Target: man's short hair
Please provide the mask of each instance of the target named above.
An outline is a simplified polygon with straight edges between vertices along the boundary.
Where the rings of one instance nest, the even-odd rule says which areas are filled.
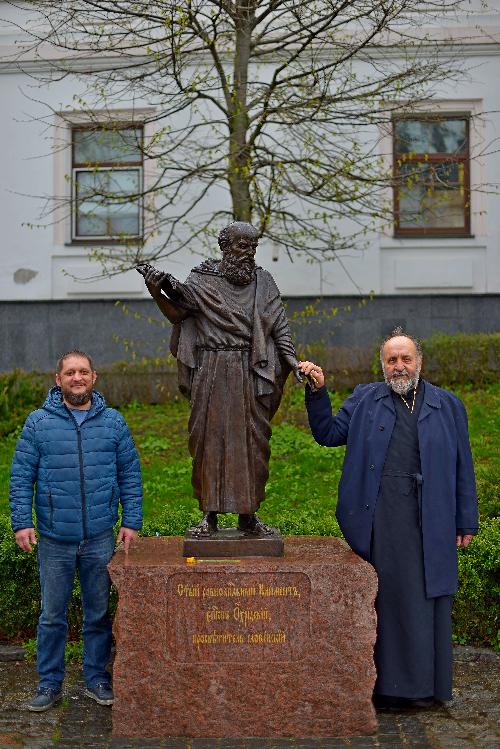
[[[253,225],[247,222],[236,221],[223,228],[218,235],[218,243],[220,248],[223,253],[227,251],[234,233],[238,233],[245,234],[254,233],[256,238],[258,238],[258,231]]]
[[[392,330],[390,334],[385,337],[381,344],[380,349],[380,360],[383,365],[383,350],[386,343],[390,340],[395,337],[405,337],[411,340],[414,344],[416,349],[417,357],[421,359],[423,355],[422,347],[420,342],[417,338],[410,334],[404,331],[403,326],[398,326]]]
[[[93,365],[92,359],[87,353],[77,349],[64,353],[58,360],[56,367],[56,372],[59,373],[61,372],[64,364],[65,359],[69,358],[71,356],[76,356],[87,359],[91,371],[95,371]]]

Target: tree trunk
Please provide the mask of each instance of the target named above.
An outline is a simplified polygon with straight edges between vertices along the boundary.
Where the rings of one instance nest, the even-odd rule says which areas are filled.
[[[252,216],[252,204],[250,192],[251,166],[251,158],[250,149],[247,142],[247,135],[249,124],[247,105],[247,93],[248,71],[251,47],[251,37],[255,12],[252,3],[247,1],[247,3],[238,4],[238,15],[235,20],[236,30],[234,59],[233,86],[229,116],[229,131],[228,178],[232,201],[232,207],[234,220],[251,222]]]

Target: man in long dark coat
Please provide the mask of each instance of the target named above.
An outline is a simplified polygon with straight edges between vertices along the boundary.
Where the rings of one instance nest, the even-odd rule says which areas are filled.
[[[381,359],[385,381],[358,386],[333,417],[322,369],[309,361],[301,364],[302,373],[316,377],[319,389],[314,393],[306,388],[306,404],[312,433],[319,444],[327,446],[347,445],[339,491],[337,517],[344,536],[354,551],[373,564],[378,574],[379,588],[376,605],[378,619],[375,658],[377,674],[373,700],[377,706],[423,706],[451,699],[452,671],[451,604],[458,585],[456,546],[467,546],[478,527],[477,499],[465,408],[460,400],[451,393],[419,378],[423,355],[418,342],[398,327],[381,346]]]
[[[223,254],[222,260],[208,260],[193,269],[185,283],[181,283],[172,276],[148,266],[142,268],[148,288],[160,309],[174,325],[170,349],[177,360],[180,391],[191,400],[191,415],[189,423],[189,446],[193,461],[192,482],[195,495],[204,514],[198,533],[211,533],[217,529],[217,513],[239,513],[239,529],[252,533],[261,533],[269,530],[255,514],[264,497],[270,453],[269,442],[271,434],[270,421],[280,403],[284,382],[292,369],[300,377],[295,350],[278,289],[271,275],[265,270],[255,265],[255,254],[258,243],[258,231],[248,223],[235,222],[220,232],[219,244]]]

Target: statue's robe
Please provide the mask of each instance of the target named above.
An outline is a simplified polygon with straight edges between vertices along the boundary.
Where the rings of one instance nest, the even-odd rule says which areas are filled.
[[[192,271],[185,283],[174,282],[171,298],[190,315],[174,328],[170,349],[177,360],[180,391],[191,400],[191,414],[189,422],[189,447],[193,462],[192,476],[193,492],[204,512],[254,513],[264,499],[270,453],[271,419],[279,405],[285,380],[296,357],[290,331],[278,289],[271,275],[261,268],[257,268],[252,282],[243,286],[232,284],[218,271],[218,261],[207,261]]]

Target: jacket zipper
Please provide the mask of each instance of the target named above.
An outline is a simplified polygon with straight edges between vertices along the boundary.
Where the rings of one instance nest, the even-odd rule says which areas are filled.
[[[86,515],[86,500],[84,482],[84,474],[83,457],[81,436],[81,432],[80,427],[75,421],[77,431],[78,449],[79,453],[80,475],[80,484],[82,504],[82,515],[83,535],[84,540],[87,538]]]
[[[53,530],[53,514],[54,510],[53,505],[51,490],[49,488],[48,502],[49,500],[49,525],[51,530]]]
[[[82,518],[83,538],[87,539],[86,510],[86,500],[84,482],[84,474],[83,457],[80,427],[70,410],[66,407],[69,414],[75,425],[77,433],[77,440],[79,457],[80,477],[80,485],[82,505]]]

